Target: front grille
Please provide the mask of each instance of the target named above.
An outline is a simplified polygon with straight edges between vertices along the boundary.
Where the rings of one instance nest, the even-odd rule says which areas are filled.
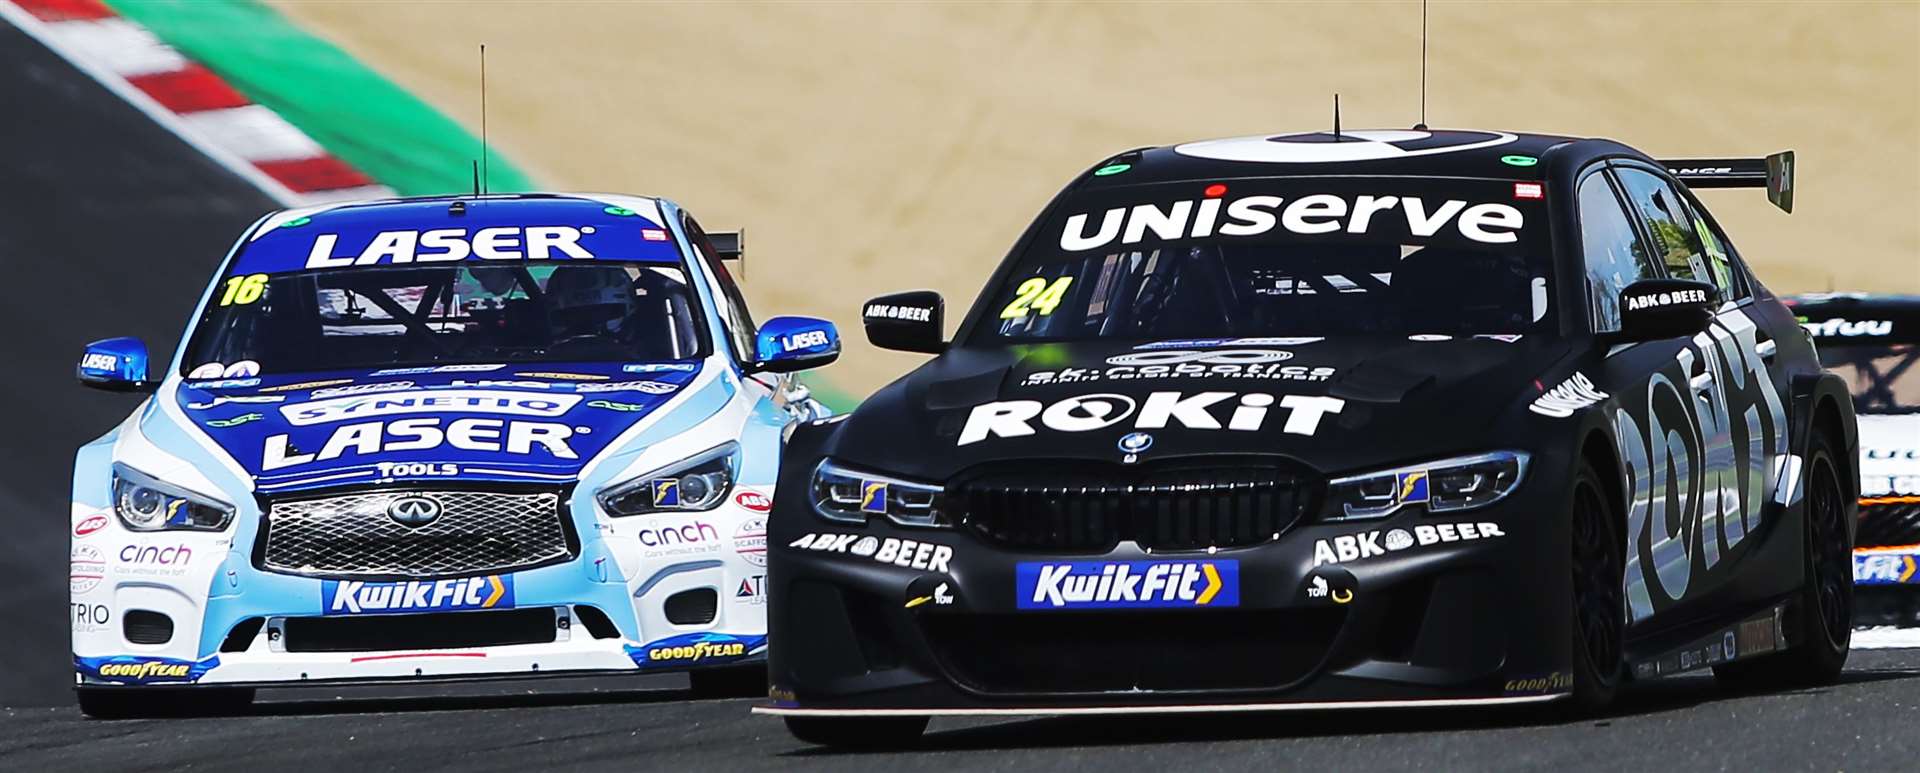
[[[1083,612],[1047,614],[921,615],[920,624],[941,665],[955,681],[977,692],[1009,694],[1278,689],[1306,677],[1320,664],[1346,617],[1344,608],[1250,610]]]
[[[1202,467],[1189,462],[1178,466],[1137,468],[1114,465],[1024,465],[1023,469],[1006,468],[961,476],[948,490],[948,504],[961,523],[985,540],[1007,548],[1075,552],[1103,552],[1126,540],[1150,549],[1184,550],[1255,545],[1278,538],[1304,513],[1307,502],[1305,479],[1271,464],[1215,463]]]
[[[1875,504],[1863,504],[1859,506],[1859,518],[1855,541],[1855,547],[1902,546],[1920,544],[1920,501],[1907,501]]]
[[[557,626],[553,610],[548,607],[535,609],[444,613],[376,615],[349,617],[288,618],[282,621],[285,651],[290,652],[368,652],[488,647],[524,644],[551,643],[557,639]]]
[[[275,572],[326,577],[404,577],[421,578],[524,569],[570,559],[574,552],[556,492],[504,493],[485,491],[383,491],[271,503],[259,558],[262,568]],[[404,525],[388,515],[387,506],[400,497],[425,497],[439,504],[439,516],[421,526]]]

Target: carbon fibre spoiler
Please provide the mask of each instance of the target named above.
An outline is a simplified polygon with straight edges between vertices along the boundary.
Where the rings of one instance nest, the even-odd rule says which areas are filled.
[[[725,231],[709,232],[708,237],[714,249],[718,253],[717,257],[722,260],[740,260],[744,258],[744,230],[738,231]]]
[[[1794,151],[1787,150],[1760,158],[1681,159],[1660,161],[1675,177],[1693,189],[1765,187],[1769,201],[1784,211],[1791,213],[1793,206],[1794,172]]]
[[[744,229],[734,231],[724,231],[708,232],[707,237],[719,259],[725,261],[738,261],[740,274],[743,279],[745,275],[744,250]]]

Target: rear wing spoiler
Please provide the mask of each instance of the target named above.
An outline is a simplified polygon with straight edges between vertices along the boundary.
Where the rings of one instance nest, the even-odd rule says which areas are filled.
[[[716,253],[717,258],[724,261],[738,261],[740,273],[743,279],[745,275],[744,250],[744,229],[734,231],[721,231],[707,233],[708,239]]]
[[[1794,174],[1794,152],[1789,150],[1758,158],[1691,159],[1665,160],[1660,162],[1678,179],[1693,189],[1765,187],[1769,200],[1784,211],[1791,213],[1793,206]]]

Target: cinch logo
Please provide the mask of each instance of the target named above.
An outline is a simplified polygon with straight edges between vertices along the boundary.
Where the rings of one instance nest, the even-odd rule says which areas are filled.
[[[565,424],[472,418],[457,419],[440,428],[444,419],[436,417],[352,424],[339,426],[316,453],[299,453],[292,450],[289,434],[270,435],[264,443],[262,470],[268,471],[351,455],[364,456],[401,451],[429,450],[445,445],[464,450],[527,455],[538,445],[556,459],[578,459],[567,442],[576,430]]]
[[[638,542],[649,547],[665,547],[677,545],[697,545],[717,542],[719,538],[717,531],[712,525],[702,522],[696,522],[677,526],[666,526],[640,530],[637,535]]]
[[[512,575],[502,575],[430,581],[376,582],[350,581],[323,581],[322,602],[326,614],[364,614],[493,609],[511,609],[514,604]]]
[[[1222,205],[1225,187],[1219,185],[1219,196],[1170,203],[1165,210],[1152,203],[1105,210],[1096,232],[1086,232],[1090,214],[1074,214],[1067,218],[1059,243],[1062,250],[1073,252],[1096,249],[1112,243],[1137,244],[1151,231],[1156,239],[1167,241],[1215,236],[1258,236],[1279,227],[1296,234],[1326,234],[1341,231],[1356,234],[1367,232],[1375,215],[1403,211],[1409,234],[1430,238],[1451,221],[1465,238],[1482,243],[1513,243],[1525,219],[1520,209],[1499,202],[1470,205],[1460,200],[1447,200],[1431,213],[1425,200],[1417,197],[1359,195],[1352,200],[1334,194],[1313,194],[1294,199],[1282,209],[1283,197],[1266,195],[1240,197]]]
[[[126,545],[119,553],[119,560],[131,565],[146,565],[169,566],[188,563],[193,555],[189,547],[182,545],[163,547],[148,545]]]
[[[594,232],[594,227],[546,226],[482,228],[468,237],[466,228],[387,231],[378,233],[357,256],[336,256],[332,254],[339,238],[339,234],[323,233],[316,236],[305,265],[308,269],[374,265],[383,262],[393,264],[457,261],[473,256],[485,260],[546,260],[558,254],[566,258],[591,259],[596,256],[579,245],[580,236]]]
[[[1016,565],[1016,588],[1018,609],[1238,607],[1238,566],[1235,560],[1211,561],[1026,562]]]
[[[582,398],[571,394],[528,394],[510,391],[475,389],[457,389],[401,394],[349,396],[283,406],[279,410],[291,425],[302,426],[359,418],[398,414],[455,412],[521,415],[539,417],[559,417],[574,407]]]

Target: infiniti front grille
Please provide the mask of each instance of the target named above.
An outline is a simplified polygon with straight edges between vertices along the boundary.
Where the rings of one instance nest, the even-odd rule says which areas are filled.
[[[259,563],[267,571],[322,577],[398,577],[419,578],[521,570],[573,558],[574,550],[556,492],[505,493],[490,491],[414,491],[398,490],[347,494],[313,499],[275,501],[268,507]],[[429,500],[433,518],[420,518],[421,499]],[[392,507],[397,500],[407,500],[399,508]]]

